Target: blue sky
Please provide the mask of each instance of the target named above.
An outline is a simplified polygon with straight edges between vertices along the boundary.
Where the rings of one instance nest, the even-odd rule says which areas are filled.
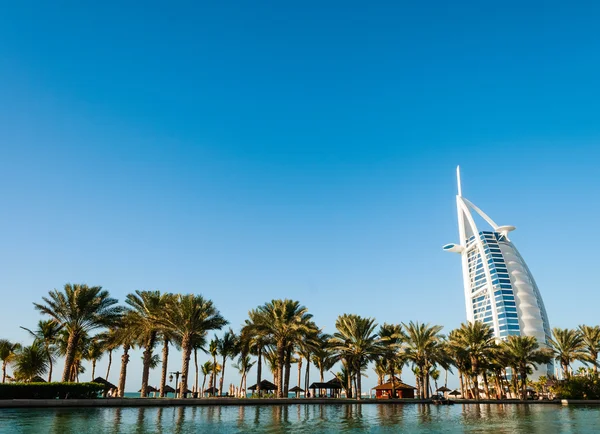
[[[376,317],[380,323],[416,320],[446,325],[446,332],[465,320],[459,257],[441,251],[443,243],[458,241],[455,206],[455,165],[462,165],[464,194],[499,223],[518,226],[512,237],[534,273],[544,298],[552,326],[574,327],[581,323],[597,324],[599,301],[595,261],[600,240],[595,224],[599,211],[600,106],[599,7],[595,2],[559,2],[483,4],[479,2],[382,2],[374,6],[358,2],[235,2],[148,2],[144,9],[134,2],[106,2],[97,7],[74,2],[38,2],[34,4],[4,3],[0,21],[0,186],[2,337],[28,341],[19,325],[33,327],[39,318],[31,303],[67,281],[101,285],[121,300],[136,288],[201,293],[213,301],[236,330],[250,309],[273,298],[297,298],[310,309],[318,323],[331,332],[338,314],[353,313]],[[127,390],[138,390],[140,362],[137,353],[132,360]],[[171,368],[180,367],[180,356],[173,354]],[[377,379],[370,373],[367,386]]]

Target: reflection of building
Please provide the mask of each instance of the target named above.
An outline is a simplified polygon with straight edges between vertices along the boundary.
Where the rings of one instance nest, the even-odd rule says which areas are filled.
[[[395,398],[414,398],[414,392],[416,388],[408,385],[402,382],[396,377],[393,385],[391,380],[373,388],[376,392],[376,399],[391,399],[392,397],[393,389],[395,389]]]
[[[462,196],[459,170],[457,167],[458,186],[457,205],[460,243],[444,245],[444,250],[461,254],[467,317],[468,321],[480,321],[491,326],[496,337],[501,339],[511,335],[534,336],[542,344],[547,343],[550,336],[550,326],[541,295],[533,277],[523,258],[508,237],[508,233],[514,230],[515,226],[499,226],[481,210]],[[479,231],[470,211],[477,214],[491,226],[491,230]],[[553,365],[548,365],[547,372],[536,372],[536,376],[553,374]]]

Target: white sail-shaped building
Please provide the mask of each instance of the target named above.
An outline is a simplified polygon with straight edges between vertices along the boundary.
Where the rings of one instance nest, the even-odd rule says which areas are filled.
[[[534,336],[542,346],[548,343],[551,331],[543,301],[535,281],[526,263],[507,235],[514,230],[515,226],[499,226],[488,216],[466,198],[462,197],[459,168],[457,168],[458,187],[457,206],[460,243],[456,244],[446,244],[444,250],[459,253],[461,257],[467,317],[468,322],[479,321],[487,324],[492,328],[497,339],[504,339],[511,335]],[[554,374],[553,364],[539,367],[532,378]],[[492,227],[487,230],[479,230],[473,218],[473,211]]]

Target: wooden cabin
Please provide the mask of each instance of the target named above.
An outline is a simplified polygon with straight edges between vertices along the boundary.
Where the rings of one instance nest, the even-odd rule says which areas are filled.
[[[397,399],[414,398],[416,388],[412,386],[406,384],[395,378],[394,383],[389,381],[373,388],[376,392],[376,399],[390,399],[395,398]],[[392,392],[395,387],[395,396],[392,396]]]

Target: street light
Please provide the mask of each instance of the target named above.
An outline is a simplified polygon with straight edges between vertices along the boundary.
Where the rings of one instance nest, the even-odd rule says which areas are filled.
[[[174,374],[176,379],[175,384],[175,397],[177,398],[179,394],[179,377],[182,373],[178,371],[174,371],[176,372],[170,372],[169,380],[170,382],[173,380],[173,376]]]

